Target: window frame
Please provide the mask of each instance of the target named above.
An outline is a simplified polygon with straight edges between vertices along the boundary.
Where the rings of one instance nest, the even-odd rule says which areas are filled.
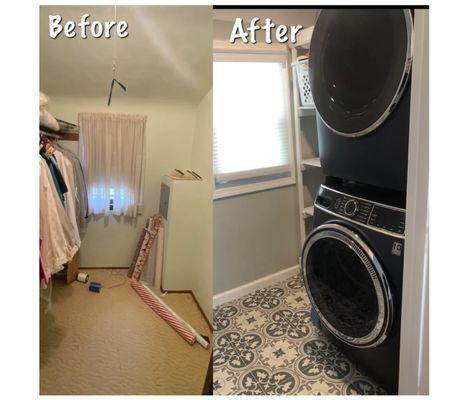
[[[213,55],[213,62],[230,61],[238,62],[243,61],[266,62],[283,62],[284,86],[284,100],[287,116],[287,132],[289,147],[289,165],[272,167],[253,170],[241,171],[233,174],[237,176],[241,175],[245,178],[251,178],[267,176],[271,176],[273,172],[277,173],[283,169],[289,170],[290,176],[281,178],[269,179],[258,182],[237,184],[222,188],[217,188],[216,175],[213,170],[213,180],[214,188],[213,199],[215,200],[277,188],[294,185],[296,184],[295,160],[293,133],[293,128],[291,92],[291,70],[290,55],[287,47],[273,48],[271,44],[268,48],[253,48],[251,51],[240,46],[240,49],[234,49],[232,45],[221,42],[219,46],[215,43]]]

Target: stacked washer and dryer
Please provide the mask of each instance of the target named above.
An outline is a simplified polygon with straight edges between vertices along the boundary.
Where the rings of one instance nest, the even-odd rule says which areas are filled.
[[[320,159],[326,182],[320,186],[315,202],[313,229],[302,249],[301,266],[307,291],[322,328],[328,337],[390,393],[397,394],[398,387],[406,191],[407,177],[413,21],[411,11],[404,9],[324,9],[318,15],[311,42],[309,64],[310,85],[316,109]]]

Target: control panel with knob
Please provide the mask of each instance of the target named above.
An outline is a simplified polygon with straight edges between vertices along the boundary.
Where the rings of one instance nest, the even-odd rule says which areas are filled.
[[[390,232],[395,234],[404,235],[405,225],[405,210],[400,208],[374,202],[339,192],[325,186],[321,184],[315,203],[316,208],[327,211],[332,214],[339,215],[343,218],[350,220],[356,223],[372,227],[378,230]]]
[[[355,216],[359,209],[358,203],[356,200],[352,199],[351,199],[347,201],[344,206],[344,212],[347,216],[351,217]]]

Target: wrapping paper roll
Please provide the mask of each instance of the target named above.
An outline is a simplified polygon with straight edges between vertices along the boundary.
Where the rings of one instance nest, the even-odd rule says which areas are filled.
[[[182,338],[192,345],[195,343],[196,339],[195,335],[180,321],[169,311],[163,303],[159,300],[137,280],[133,279],[131,281],[131,285],[141,298],[147,305],[170,325],[173,329],[177,331]]]
[[[139,280],[144,268],[154,241],[157,234],[160,222],[160,219],[158,215],[156,215],[149,218],[148,227],[144,229],[145,234],[140,245],[139,252],[131,272],[130,270],[128,276],[137,280]]]

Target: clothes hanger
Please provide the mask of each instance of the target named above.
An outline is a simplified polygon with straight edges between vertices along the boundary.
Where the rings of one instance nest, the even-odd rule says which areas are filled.
[[[54,154],[55,150],[51,143],[49,142],[48,142],[45,147],[46,154],[49,156],[52,156]]]
[[[39,149],[44,149],[46,156],[50,156],[54,154],[55,150],[53,143],[57,141],[57,138],[53,137],[54,136],[50,137],[50,134],[41,132],[41,145]]]
[[[44,155],[48,156],[47,149],[48,144],[49,146],[48,138],[44,137],[41,137],[40,143],[39,146],[39,152],[42,151],[43,151]]]
[[[110,85],[110,89],[109,94],[108,101],[107,105],[110,106],[111,102],[114,85],[115,81],[124,91],[127,91],[126,86],[124,85],[120,82],[113,76],[113,78]]]

